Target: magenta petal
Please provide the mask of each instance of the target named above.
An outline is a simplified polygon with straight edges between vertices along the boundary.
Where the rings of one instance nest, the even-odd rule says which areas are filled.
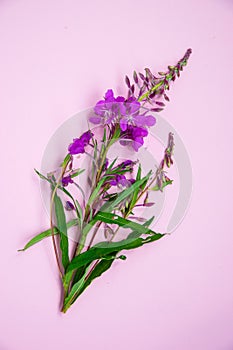
[[[100,124],[101,120],[101,117],[97,116],[93,116],[89,118],[89,121],[94,124]]]
[[[70,175],[67,176],[62,178],[62,184],[64,187],[68,186],[69,183],[73,183],[73,181]]]
[[[99,115],[100,115],[102,114],[105,107],[105,101],[101,100],[97,102],[94,108],[94,112]]]
[[[123,146],[127,146],[131,144],[131,139],[130,141],[128,140],[120,140],[120,144]]]
[[[127,120],[126,120],[122,118],[120,121],[120,127],[123,132],[127,130]]]
[[[105,94],[105,100],[109,101],[110,102],[116,100],[114,98],[114,94],[112,89],[109,89]]]
[[[110,185],[115,186],[117,185],[117,181],[116,180],[112,180],[108,183],[110,183]]]
[[[118,103],[119,111],[121,115],[126,115],[126,106],[122,103]]]
[[[131,103],[130,107],[130,111],[132,114],[136,112],[140,109],[140,102],[135,101]]]
[[[121,96],[119,96],[115,99],[117,103],[118,102],[124,102],[125,100],[125,98]]]
[[[141,127],[134,127],[132,130],[132,135],[133,139],[137,138],[138,137],[145,137],[149,134],[148,133],[147,129],[145,129]]]
[[[145,117],[145,121],[147,126],[152,126],[156,124],[156,118],[151,115]]]
[[[142,137],[136,137],[134,140],[133,144],[132,142],[132,147],[133,147],[135,151],[139,151],[138,150],[144,143],[144,141]]]
[[[71,155],[73,155],[83,153],[85,152],[84,145],[84,143],[79,139],[74,139],[72,144],[69,145],[68,150]]]
[[[118,183],[123,186],[124,186],[124,187],[128,185],[128,180],[126,179],[120,179]]]
[[[138,115],[134,117],[134,121],[136,126],[140,127],[145,125],[145,116],[141,115]]]
[[[87,146],[91,139],[94,135],[89,129],[88,131],[83,133],[80,138],[80,141],[82,141],[85,147],[86,146]]]

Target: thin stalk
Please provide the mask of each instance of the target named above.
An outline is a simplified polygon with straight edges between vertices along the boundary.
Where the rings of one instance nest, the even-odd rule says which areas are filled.
[[[102,221],[99,221],[97,225],[96,223],[96,226],[90,241],[88,246],[87,249],[88,250],[90,249],[93,242],[95,238],[102,223]]]
[[[148,91],[138,98],[138,101],[141,102],[143,100],[148,98],[150,94],[151,94],[155,91],[162,85],[163,85],[164,81],[164,79],[161,81],[153,87]]]
[[[58,252],[55,239],[54,228],[52,216],[53,216],[53,208],[54,200],[56,193],[57,190],[59,186],[59,183],[64,175],[65,172],[68,164],[62,168],[62,170],[61,175],[60,175],[54,188],[52,194],[50,204],[50,223],[52,238],[53,246],[55,254],[57,264],[59,272],[61,279],[63,276],[63,274],[62,269],[60,264]]]

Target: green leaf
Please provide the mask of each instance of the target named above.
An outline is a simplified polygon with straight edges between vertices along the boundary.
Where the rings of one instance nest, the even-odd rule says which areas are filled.
[[[78,296],[86,289],[95,278],[99,277],[106,271],[110,268],[113,262],[116,258],[114,255],[110,257],[102,260],[99,262],[90,274],[88,278],[86,280],[82,288],[80,288],[79,294]]]
[[[166,187],[168,185],[172,184],[173,182],[173,180],[165,180],[162,184],[162,189]],[[158,185],[155,185],[155,186],[149,189],[150,190],[155,191],[159,191],[160,189]]]
[[[74,199],[70,192],[67,189],[62,186],[58,186],[58,189],[64,192],[72,201],[75,207],[76,212],[78,217],[80,220],[80,227],[82,223],[82,210],[80,205],[78,201]],[[34,169],[37,174],[41,179],[45,180],[51,184],[53,189],[56,183],[56,179],[54,177],[54,180],[52,181],[48,178],[41,174],[38,170]],[[77,171],[70,177],[74,177],[77,176],[86,170],[82,169]]]
[[[85,273],[78,282],[75,283],[71,289],[71,290],[67,297],[65,298],[63,307],[62,311],[65,313],[72,304],[76,299],[80,290],[83,286],[85,282],[85,280],[87,273],[87,269],[86,269]]]
[[[133,195],[129,205],[129,208],[127,209],[127,213],[130,213],[133,209],[135,205],[137,202],[139,192],[140,188],[137,188],[133,193]],[[137,173],[136,177],[136,181],[142,180],[141,179],[141,164],[139,164]]]
[[[147,176],[143,177],[142,179],[137,181],[129,187],[121,192],[119,194],[114,200],[110,200],[103,205],[100,209],[100,211],[104,212],[104,211],[108,212],[112,212],[117,206],[120,203],[130,195],[136,190],[141,187],[141,186],[147,182],[151,175],[151,172],[149,172]]]
[[[74,199],[74,198],[68,190],[64,188],[59,186],[58,188],[62,190],[72,201],[74,205],[76,212],[78,219],[79,217],[79,223],[81,227],[82,224],[83,217],[82,214],[82,209],[78,201]]]
[[[90,207],[94,200],[98,197],[99,193],[100,190],[102,186],[106,180],[108,178],[104,177],[98,182],[98,183],[94,190],[93,191],[88,201],[87,206],[88,207]]]
[[[128,219],[122,218],[122,217],[115,214],[103,212],[99,212],[95,215],[95,219],[97,219],[100,221],[111,224],[116,224],[120,226],[125,228],[129,228],[133,230],[136,230],[140,232],[140,234],[154,234],[156,233],[143,225],[140,224],[135,222]]]
[[[133,231],[126,237],[129,238],[137,238],[141,236],[141,232],[137,230]],[[151,218],[142,225],[145,227],[149,227],[153,221],[154,220],[154,216]]]
[[[106,172],[107,175],[111,170],[116,162],[118,158],[117,156],[108,167],[107,171]]]
[[[107,138],[106,135],[106,130],[104,127],[103,139],[102,137],[102,142],[105,143]]]
[[[88,251],[84,252],[73,258],[67,269],[67,273],[81,267],[94,261],[102,258],[110,254],[119,252],[122,250],[128,250],[137,248],[143,245],[157,240],[163,237],[163,234],[156,233],[146,238],[129,238],[122,240],[118,242],[103,242],[99,243],[88,250]]]
[[[64,159],[61,165],[61,167],[65,168],[68,164],[71,158],[71,155],[68,153]]]
[[[52,183],[52,181],[42,174],[36,169],[34,169],[34,170],[39,177],[44,180],[49,181],[47,182]]]
[[[112,176],[117,174],[118,175],[127,173],[130,171],[127,169],[121,169],[120,167],[118,168],[117,168],[111,171],[106,172],[107,175],[112,175]]]
[[[45,238],[50,237],[52,234],[51,229],[48,229],[38,234],[34,237],[25,245],[23,249],[19,249],[18,251],[24,251],[31,247],[32,246],[39,242]],[[73,226],[77,225],[77,220],[75,219],[70,221],[67,224],[67,228],[69,228]],[[57,228],[58,227],[54,227],[54,235],[57,235],[59,232]]]
[[[154,232],[148,229],[144,226],[140,224],[127,219],[125,219],[115,214],[99,211],[92,219],[91,221],[90,221],[83,227],[81,239],[79,243],[80,252],[84,246],[86,238],[88,233],[95,224],[99,221],[105,222],[108,223],[116,224],[120,226],[124,226],[126,228],[130,228],[134,230],[136,230],[140,232],[140,234],[154,234]]]
[[[65,271],[69,263],[68,244],[67,230],[66,219],[64,209],[62,202],[60,198],[57,194],[55,194],[54,199],[55,213],[56,215],[57,227],[59,231],[60,235],[60,245],[62,256],[62,262],[64,269]]]
[[[80,280],[84,274],[86,270],[89,265],[85,265],[83,266],[76,271],[75,272],[74,276],[73,281],[72,283],[74,284]]]
[[[77,177],[78,176],[86,170],[84,169],[78,169],[78,170],[74,172],[71,174],[71,178]]]
[[[102,260],[99,262],[88,276],[88,272],[86,268],[85,273],[79,281],[75,283],[71,290],[70,294],[65,298],[63,309],[64,310],[61,311],[66,312],[68,309],[83,292],[91,283],[93,280],[100,276],[111,267],[112,264],[115,259],[115,256],[111,256],[113,257],[109,257],[109,259]]]

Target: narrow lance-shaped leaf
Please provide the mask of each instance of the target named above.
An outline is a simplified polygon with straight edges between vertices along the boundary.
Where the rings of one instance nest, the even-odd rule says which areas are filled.
[[[98,183],[94,190],[93,191],[88,201],[87,206],[88,207],[90,207],[94,200],[98,197],[99,193],[100,190],[104,183],[107,179],[106,177],[103,177]]]
[[[130,229],[139,231],[142,234],[155,234],[155,232],[146,227],[145,226],[128,219],[122,217],[115,214],[103,212],[98,212],[95,217],[95,219],[97,219],[100,221],[110,224],[116,224],[122,227],[126,228],[130,228]]]
[[[40,233],[35,236],[25,245],[23,249],[19,249],[18,251],[24,251],[30,248],[30,247],[43,240],[44,238],[51,237],[52,234],[51,229],[49,229]],[[67,223],[67,227],[68,229],[73,226],[77,225],[78,223],[76,219],[73,219]],[[54,227],[54,235],[57,235],[59,232],[57,228],[58,227]]]
[[[127,211],[127,213],[130,213],[133,209],[137,201],[138,196],[140,188],[137,188],[133,193],[132,199],[131,199],[129,207]],[[139,164],[137,173],[136,177],[136,181],[142,180],[141,179],[141,164]]]
[[[83,284],[84,284],[87,272],[87,268],[86,271],[79,281],[74,284],[68,296],[65,298],[63,307],[62,312],[64,312],[65,313],[69,307],[76,299],[76,295],[80,292],[79,291]]]
[[[143,245],[157,240],[163,237],[165,235],[157,233],[146,238],[128,238],[118,242],[102,242],[97,244],[87,251],[78,255],[72,260],[67,269],[68,272],[78,268],[95,260],[101,259],[107,255],[111,254],[114,252],[119,252],[122,250],[128,250],[137,248]]]
[[[140,180],[135,182],[135,183],[128,188],[123,191],[119,193],[115,199],[111,200],[111,199],[106,202],[100,209],[101,212],[110,212],[114,210],[114,208],[126,198],[133,193],[136,189],[145,184],[148,180],[151,174],[151,172],[149,172],[147,176]],[[84,246],[87,235],[91,229],[99,219],[98,216],[95,215],[91,221],[89,222],[83,227],[81,239],[79,245],[79,250],[81,251]]]
[[[62,264],[64,268],[65,271],[69,263],[68,246],[67,227],[66,223],[66,219],[64,209],[62,202],[60,198],[57,194],[55,194],[54,199],[55,213],[56,215],[57,227],[60,233],[60,245],[62,256]]]
[[[68,296],[65,300],[64,309],[64,313],[68,308],[82,293],[92,282],[96,278],[100,276],[111,267],[112,264],[116,257],[117,252],[113,252],[112,254],[106,255],[101,259],[90,274],[88,277],[85,273],[87,270],[88,266],[90,266],[91,262],[81,267],[77,270],[73,280],[75,286],[72,294]],[[137,238],[142,234],[137,231],[132,231],[127,238]],[[148,227],[153,221],[154,217],[153,217],[143,224],[144,227]],[[67,275],[69,281],[69,276],[73,271],[67,273],[64,277],[64,284],[66,277]],[[127,258],[123,255],[122,255],[117,258],[124,260]],[[81,282],[77,284],[80,279]],[[81,279],[84,276],[82,280]]]
[[[106,271],[110,268],[115,258],[115,256],[112,257],[108,259],[102,260],[96,265],[96,266],[90,274],[88,277],[88,269],[85,270],[85,272],[79,281],[74,284],[69,294],[65,299],[62,311],[66,312],[68,309],[75,301],[88,286],[94,279],[100,276]]]
[[[64,192],[72,201],[75,207],[76,212],[80,222],[79,221],[80,227],[82,224],[82,210],[80,205],[78,201],[74,199],[70,192],[65,188],[62,186],[58,186],[58,189]],[[55,177],[53,181],[50,179],[41,174],[38,170],[34,169],[37,174],[41,179],[45,180],[51,184],[54,189],[55,181]],[[75,177],[79,175],[86,170],[82,169],[79,169],[81,170],[77,170],[71,177]]]
[[[71,174],[71,178],[77,177],[78,176],[84,172],[86,170],[84,169],[78,169]]]
[[[141,232],[137,230],[134,230],[127,236],[128,240],[130,238],[137,238],[141,236]],[[154,219],[154,216],[152,217],[147,221],[144,224],[143,222],[143,226],[147,228],[148,227],[150,226]]]
[[[162,190],[162,189],[171,184],[172,184],[173,180],[166,180],[165,182],[164,180],[160,189],[159,185],[155,185],[155,186],[149,189],[149,190],[156,191]]]
[[[74,277],[74,282],[77,282],[83,275],[88,265],[84,265],[83,267],[78,269]],[[142,234],[140,230],[139,232],[137,228],[136,230],[131,231],[127,238],[135,238],[133,239],[140,237],[141,233]],[[144,227],[146,228],[150,226],[154,219],[154,215],[153,217],[144,223],[143,224]],[[64,282],[66,282],[66,275],[64,277]],[[104,257],[107,258],[107,257],[108,256]],[[110,257],[112,256],[111,254]]]
[[[147,176],[143,177],[142,179],[137,181],[128,188],[121,192],[119,194],[115,199],[111,201],[111,200],[104,204],[100,209],[100,211],[104,212],[104,211],[108,212],[112,212],[117,206],[120,203],[130,195],[141,186],[147,182],[151,175],[151,172],[149,172]]]

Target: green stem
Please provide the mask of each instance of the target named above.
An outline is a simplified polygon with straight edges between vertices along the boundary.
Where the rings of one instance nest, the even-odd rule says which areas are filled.
[[[174,66],[169,66],[169,71],[166,72],[168,73],[164,73],[164,77],[154,86],[149,90],[137,99],[140,102],[148,98],[150,94],[151,94],[154,92],[163,85],[165,85],[165,89],[167,89],[169,87],[168,85],[172,78],[174,74],[178,73],[178,76],[183,67],[187,65],[187,62],[192,51],[191,49],[188,49],[182,59]]]
[[[109,148],[117,141],[120,133],[119,126],[116,126],[116,127],[115,131],[110,140],[108,140],[106,147],[103,148],[103,152],[100,152],[99,158],[100,162],[99,168],[97,171],[96,177],[95,184],[93,187],[93,189],[95,188],[102,174],[104,164],[105,164],[106,159]],[[88,226],[88,224],[90,213],[90,209],[88,205],[85,207],[85,211],[84,218],[83,222],[86,222],[86,225],[82,228],[81,233],[80,239],[75,246],[73,258],[82,252],[83,247],[84,249],[86,239],[91,227]],[[76,270],[66,276],[66,280],[64,282],[63,280],[64,294],[64,300],[68,293],[72,283],[73,278],[76,272]],[[96,235],[101,223],[98,223],[91,239],[89,246],[89,249]],[[92,190],[90,195],[91,197],[92,192]],[[64,312],[67,310],[63,311]]]
[[[161,81],[153,87],[148,91],[138,98],[139,103],[140,102],[143,101],[143,100],[148,98],[150,94],[157,90],[162,84],[163,86],[164,80],[164,79]]]
[[[57,248],[55,238],[54,228],[52,216],[53,216],[53,208],[56,192],[59,186],[59,183],[64,175],[65,172],[67,167],[68,163],[64,165],[63,165],[61,173],[53,190],[50,203],[50,223],[51,231],[53,246],[55,254],[57,264],[61,279],[63,276],[63,274],[59,259],[58,251]]]

